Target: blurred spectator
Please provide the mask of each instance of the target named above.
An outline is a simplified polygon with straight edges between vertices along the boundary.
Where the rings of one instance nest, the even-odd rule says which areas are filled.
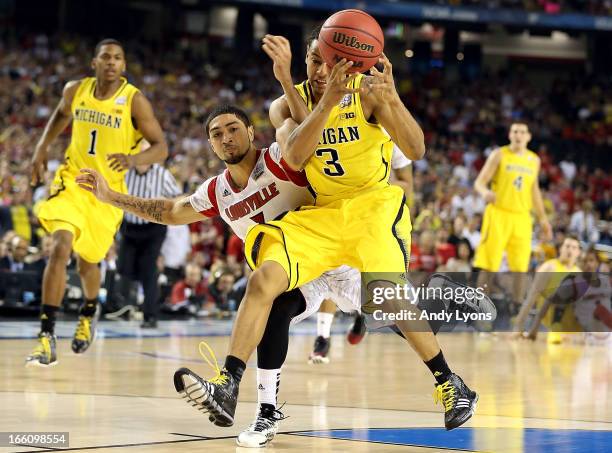
[[[214,278],[213,282],[209,285],[209,293],[217,309],[222,312],[230,312],[235,311],[238,304],[233,293],[233,288],[236,279],[234,275],[228,267],[215,272]]]
[[[473,256],[473,250],[468,239],[460,239],[457,244],[457,256],[449,259],[445,265],[438,268],[438,271],[450,272],[471,273],[472,271],[472,266],[471,264]]]
[[[569,227],[569,232],[577,235],[580,240],[590,243],[594,243],[598,241],[599,237],[599,233],[596,227],[596,221],[593,209],[593,203],[589,200],[585,200],[582,204],[581,209],[575,212],[571,217]]]
[[[244,252],[244,245],[241,239],[237,235],[232,232],[228,241],[226,249],[228,264],[232,269],[239,268],[241,263],[245,261]]]
[[[4,257],[0,258],[0,270],[13,272],[26,271],[32,271],[40,273],[41,277],[44,270],[45,263],[43,259],[35,255],[29,255],[29,249],[28,242],[20,236],[16,235],[11,238],[9,245],[8,252]]]
[[[201,221],[196,223],[189,224],[191,235],[192,251],[195,253],[200,253],[203,258],[204,262],[202,263],[203,267],[209,268],[218,257],[222,255],[224,226],[213,218],[205,218]]]
[[[206,283],[203,279],[201,266],[189,263],[185,269],[185,278],[179,281],[173,286],[170,301],[167,306],[172,312],[180,311],[195,314],[209,299],[208,289]]]
[[[444,226],[437,231],[436,236],[436,243],[435,247],[436,259],[436,265],[445,265],[449,259],[455,256],[456,252],[455,246],[449,242],[449,230]]]
[[[453,221],[451,233],[448,239],[448,243],[456,247],[460,240],[464,238],[464,234],[466,226],[466,217],[462,214],[460,214],[455,217]]]
[[[431,231],[425,230],[420,234],[418,242],[414,241],[412,247],[410,269],[412,270],[426,272],[434,272],[437,266],[435,251],[435,240],[434,235]]]

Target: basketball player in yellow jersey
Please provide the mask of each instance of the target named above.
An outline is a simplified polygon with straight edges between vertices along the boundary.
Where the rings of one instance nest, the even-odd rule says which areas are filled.
[[[408,268],[411,224],[402,189],[388,184],[393,141],[409,159],[420,159],[425,151],[423,132],[396,93],[389,60],[382,58],[384,72],[374,71],[364,84],[362,75],[346,75],[352,63],[342,60],[330,70],[318,55],[319,66],[314,75],[320,97],[307,99],[312,109],[300,125],[297,113],[304,102],[289,80],[282,80],[288,103],[280,120],[271,112],[283,158],[281,164],[293,170],[304,169],[316,196],[316,205],[290,212],[280,219],[252,226],[245,239],[245,255],[253,270],[233,328],[229,352],[223,369],[216,367],[217,375],[208,381],[189,374],[189,380],[176,387],[197,389],[196,406],[211,413],[209,419],[219,426],[232,426],[238,397],[238,387],[248,360],[263,335],[273,301],[281,293],[300,286],[328,271],[345,264],[367,272],[385,273],[383,285],[403,283]],[[397,325],[436,377],[436,398],[445,404],[445,427],[452,430],[472,417],[477,397],[449,368],[428,323],[408,321]],[[276,76],[285,71],[274,59]],[[397,309],[402,301],[392,300],[388,303]],[[183,379],[184,373],[178,370],[174,378]]]
[[[58,168],[51,186],[48,200],[43,203],[38,214],[41,224],[53,237],[52,251],[44,273],[41,314],[41,330],[37,345],[26,361],[27,366],[52,366],[57,363],[56,340],[54,333],[55,316],[65,293],[66,268],[73,249],[78,256],[77,265],[82,284],[84,299],[71,347],[75,353],[83,353],[94,339],[98,308],[98,294],[100,287],[100,273],[98,265],[112,244],[122,217],[122,210],[100,202],[92,195],[78,188],[74,180],[82,167],[96,168],[115,190],[125,193],[124,173],[127,169],[137,165],[164,161],[167,155],[167,146],[160,126],[153,113],[151,105],[142,93],[122,76],[126,68],[123,46],[117,40],[107,39],[97,44],[91,64],[96,76],[69,82],[65,86],[62,97],[45,128],[32,159],[32,185],[42,183],[47,161],[48,149],[55,138],[72,122],[71,142],[66,151],[64,163]],[[143,136],[152,146],[145,151],[136,154]]]
[[[552,240],[552,229],[546,215],[538,182],[540,158],[526,147],[531,138],[527,123],[516,122],[511,125],[509,133],[510,144],[492,152],[479,174],[474,184],[474,188],[488,204],[485,210],[481,231],[481,239],[475,255],[474,266],[484,270],[479,277],[479,287],[485,287],[493,275],[488,272],[497,272],[500,267],[504,251],[506,250],[509,270],[514,273],[513,295],[515,304],[519,304],[524,296],[525,284],[525,274],[528,270],[531,252],[532,230],[531,210],[533,206],[543,233],[544,240]],[[491,189],[486,188],[491,181]]]
[[[582,272],[577,262],[581,252],[581,244],[576,236],[567,236],[560,247],[558,257],[547,261],[540,265],[536,272],[534,281],[517,317],[515,328],[516,333],[514,337],[526,336],[531,339],[535,339],[541,322],[547,314],[551,302],[550,299],[566,276],[571,273]],[[570,330],[577,325],[572,310],[564,310],[562,319],[555,320],[553,316],[548,316],[545,321],[549,328],[556,331],[549,332],[549,342],[558,343],[562,339],[559,330]],[[522,334],[528,314],[537,302],[539,308],[539,312],[530,329],[528,334]]]

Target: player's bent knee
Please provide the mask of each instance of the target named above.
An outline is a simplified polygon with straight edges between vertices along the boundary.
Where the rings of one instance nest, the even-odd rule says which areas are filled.
[[[91,263],[84,260],[80,257],[79,258],[77,262],[77,270],[80,276],[81,275],[85,275],[97,269],[99,264],[95,263]]]
[[[52,244],[50,255],[50,261],[58,261],[62,262],[67,263],[70,258],[72,248],[71,237],[69,241],[65,237],[54,237],[53,246]]]
[[[255,298],[259,301],[271,304],[276,297],[281,294],[287,289],[288,283],[285,273],[281,266],[274,262],[275,266],[270,266],[265,264],[254,271],[249,278],[246,291],[246,296]],[[281,273],[276,267],[280,268]]]

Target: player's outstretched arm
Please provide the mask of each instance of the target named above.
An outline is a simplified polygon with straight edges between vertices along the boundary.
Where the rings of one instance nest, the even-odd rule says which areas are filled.
[[[31,184],[36,185],[43,182],[44,173],[46,169],[48,154],[48,147],[55,139],[68,125],[72,118],[71,107],[72,101],[81,81],[70,81],[65,85],[61,99],[46,125],[42,135],[36,146],[34,154],[31,163]]]
[[[275,128],[279,128],[285,119],[291,117],[298,123],[303,122],[309,113],[307,106],[294,87],[291,72],[291,51],[289,42],[284,36],[265,35],[262,41],[262,48],[267,55],[272,59],[274,75],[283,88],[284,96],[275,100],[270,107],[270,120]]]
[[[202,219],[202,215],[195,210],[191,204],[188,197],[184,197],[176,199],[147,199],[120,193],[110,189],[104,177],[92,169],[81,169],[81,174],[74,180],[81,188],[92,193],[101,201],[138,216],[148,221],[162,224],[173,225],[188,224]]]
[[[361,90],[365,103],[372,103],[372,114],[381,125],[386,129],[405,156],[413,160],[419,160],[425,155],[424,133],[419,125],[402,102],[396,89],[392,72],[392,65],[383,53],[379,61],[384,68],[382,73],[373,66],[370,71],[371,76],[363,80]]]
[[[548,262],[544,262],[537,270],[532,284],[526,299],[525,299],[515,320],[515,332],[522,332],[528,315],[532,308],[535,304],[537,299],[546,289],[551,276],[550,273],[554,271],[554,267]]]
[[[110,168],[117,171],[126,170],[134,166],[138,165],[158,163],[163,163],[168,156],[168,148],[160,125],[154,114],[151,104],[142,93],[137,92],[132,99],[132,115],[138,129],[142,134],[144,138],[151,146],[145,150],[135,155],[130,155],[121,153],[109,154],[108,156]]]
[[[357,74],[347,76],[347,71],[354,63],[343,59],[334,66],[329,77],[325,91],[318,104],[302,123],[291,132],[286,140],[279,141],[283,158],[292,169],[297,171],[302,170],[316,149],[328,118],[334,106],[338,104],[343,96],[358,91],[347,87]],[[285,125],[291,127],[291,122],[286,120]]]
[[[487,203],[491,203],[495,202],[495,193],[488,189],[488,185],[498,168],[501,160],[501,151],[497,149],[490,154],[474,183],[474,188]]]

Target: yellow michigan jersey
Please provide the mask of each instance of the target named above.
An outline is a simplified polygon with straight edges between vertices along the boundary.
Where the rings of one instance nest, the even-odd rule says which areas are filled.
[[[577,273],[582,270],[577,266],[566,266],[560,262],[560,260],[555,258],[545,262],[553,265],[553,271],[549,273],[549,279],[546,287],[538,299],[537,303],[538,309],[542,306],[545,300],[553,295],[565,278],[572,273]],[[575,316],[573,306],[569,306],[563,310],[563,314],[559,322],[564,331],[569,332],[581,331]],[[550,328],[553,328],[554,305],[551,305],[546,314],[542,320],[542,324]]]
[[[364,116],[359,93],[344,96],[340,104],[332,109],[315,152],[306,165],[305,169],[308,180],[316,194],[315,206],[305,206],[289,212],[281,219],[254,226],[249,230],[245,239],[245,255],[250,266],[256,268],[266,261],[274,261],[282,266],[288,277],[290,289],[298,287],[341,265],[349,265],[363,272],[378,273],[376,278],[372,273],[364,279],[403,281],[409,260],[411,224],[403,190],[388,183],[393,145],[391,139],[380,125],[368,122]],[[314,101],[308,82],[295,86],[311,111]],[[358,88],[363,78],[361,74],[351,84],[351,88]]]
[[[311,186],[317,195],[316,204],[322,205],[339,198],[345,198],[350,195],[373,187],[387,185],[390,174],[390,165],[393,147],[392,141],[381,125],[368,122],[363,113],[359,92],[345,96],[340,103],[334,107],[327,121],[315,153],[305,167],[306,175]],[[311,111],[314,100],[308,81],[294,86]],[[351,83],[350,88],[359,88],[364,76],[359,74]]]
[[[126,189],[124,179],[125,171],[115,171],[110,169],[107,156],[114,153],[130,154],[138,151],[142,136],[132,123],[132,100],[138,89],[123,79],[121,85],[110,99],[100,100],[94,97],[96,78],[84,78],[80,82],[71,104],[72,120],[72,130],[71,141],[66,151],[64,163],[57,170],[49,192],[49,198],[41,204],[38,216],[44,228],[51,233],[61,229],[74,233],[73,248],[84,259],[89,262],[98,262],[102,260],[112,244],[114,236],[122,218],[122,211],[105,203],[101,203],[91,194],[78,187],[74,181],[81,168],[93,168],[103,175],[112,189],[125,193]]]
[[[73,119],[71,141],[66,151],[66,163],[73,170],[77,171],[81,168],[93,168],[102,174],[114,190],[125,192],[124,172],[112,171],[108,165],[107,156],[114,153],[121,153],[128,154],[134,151],[142,138],[140,133],[132,123],[131,106],[132,100],[138,89],[123,79],[120,87],[111,98],[104,100],[99,100],[94,97],[96,79],[92,77],[83,79],[74,97],[71,108]]]
[[[488,205],[485,209],[481,231],[481,240],[476,252],[474,266],[493,272],[499,271],[504,251],[506,251],[510,270],[516,272],[524,272],[528,270],[531,251],[532,229],[532,221],[531,214],[533,185],[537,183],[537,177],[539,166],[539,159],[536,154],[529,150],[521,154],[513,153],[508,146],[500,147],[501,157],[499,165],[492,179],[491,188],[496,197],[495,202]]]
[[[498,168],[492,180],[491,189],[496,194],[495,207],[512,212],[516,212],[529,213],[532,207],[532,196],[533,184],[537,182],[537,175],[539,164],[539,159],[535,153],[529,150],[522,154],[513,153],[508,146],[500,147],[501,159]]]

